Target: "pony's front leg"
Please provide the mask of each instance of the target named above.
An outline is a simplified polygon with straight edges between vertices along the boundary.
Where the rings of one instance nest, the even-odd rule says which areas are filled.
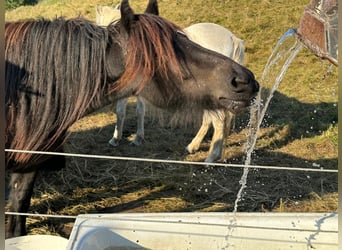
[[[33,190],[34,182],[37,174],[37,170],[31,172],[13,173],[11,174],[9,186],[9,212],[20,212],[25,213],[28,211]],[[16,237],[26,235],[26,216],[14,215],[9,215],[7,220],[6,227],[6,238]]]
[[[200,128],[196,135],[191,142],[191,143],[186,146],[186,151],[191,154],[195,153],[200,147],[201,142],[203,141],[204,137],[209,129],[210,125],[212,121],[211,118],[210,111],[206,110],[204,110],[202,119],[202,123]]]
[[[132,142],[130,143],[136,146],[139,146],[143,144],[144,140],[144,124],[145,108],[145,104],[142,98],[143,97],[138,96],[137,99],[136,116],[137,114],[137,129],[136,136]]]
[[[126,115],[126,110],[128,98],[124,98],[119,100],[118,100],[116,104],[116,111],[117,121],[113,135],[113,136],[108,143],[115,147],[119,146],[120,141],[122,138],[123,128],[124,122]]]

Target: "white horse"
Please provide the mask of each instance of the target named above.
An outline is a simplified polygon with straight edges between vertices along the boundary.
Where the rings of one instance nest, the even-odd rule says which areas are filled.
[[[245,47],[244,41],[238,38],[229,30],[219,25],[212,23],[198,23],[183,29],[189,39],[206,48],[217,52],[229,57],[240,64],[243,64]],[[229,133],[234,115],[231,112],[221,109],[215,110],[204,110],[201,127],[191,142],[186,147],[187,152],[193,153],[200,149],[200,145],[209,129],[211,123],[214,128],[214,132],[209,151],[209,155],[204,162],[213,162],[218,160],[222,157],[223,149],[223,143],[225,138]],[[118,146],[122,137],[123,126],[126,114],[127,98],[117,101],[116,108],[117,122],[113,136],[109,143],[114,146]],[[106,6],[96,6],[96,21],[98,25],[106,26],[111,22],[120,19],[120,13],[118,10],[118,6],[114,8]],[[144,140],[144,126],[145,104],[142,97],[137,96],[137,106],[136,110],[137,116],[137,129],[136,136],[132,142],[135,145],[141,145]]]

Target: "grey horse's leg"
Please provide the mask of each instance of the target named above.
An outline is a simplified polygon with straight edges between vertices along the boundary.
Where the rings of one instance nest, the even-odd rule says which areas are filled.
[[[196,135],[191,142],[191,143],[186,146],[186,151],[191,154],[197,152],[200,147],[200,145],[204,138],[209,128],[212,121],[208,110],[204,110],[202,120],[202,124],[199,130]]]
[[[128,98],[125,98],[118,100],[116,104],[116,109],[117,121],[113,135],[113,136],[108,143],[115,147],[119,146],[120,142],[120,141],[122,138],[123,128],[124,122],[126,115],[126,110]]]
[[[11,174],[9,188],[10,192],[9,197],[9,211],[14,212],[21,212],[25,213],[28,211],[33,190],[34,182],[38,171],[30,171],[32,172],[13,173]],[[8,238],[21,236],[26,234],[26,216],[14,215],[9,215],[6,224],[6,233],[5,237]]]
[[[232,118],[233,120],[233,114],[228,111],[220,110],[215,110],[215,112],[211,112],[210,114],[212,122],[214,128],[214,132],[211,143],[209,152],[209,156],[206,158],[205,162],[210,162],[208,163],[214,162],[218,160],[222,157],[223,151],[223,146],[224,140],[229,133],[231,128]]]
[[[138,96],[137,99],[136,116],[137,114],[137,130],[136,135],[135,137],[131,143],[133,145],[139,146],[143,144],[144,140],[144,124],[145,108],[145,104],[142,98],[143,97]]]

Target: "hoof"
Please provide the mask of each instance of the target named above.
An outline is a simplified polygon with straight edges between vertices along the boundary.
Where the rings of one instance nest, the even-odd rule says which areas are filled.
[[[216,160],[211,157],[207,157],[209,158],[206,158],[204,162],[209,163],[214,163],[215,161]]]
[[[216,154],[212,154],[208,156],[205,160],[205,162],[209,163],[213,163],[219,161],[221,157],[221,156]]]
[[[136,146],[140,146],[143,145],[145,140],[144,139],[140,137],[136,137],[135,139],[130,142],[130,145]]]
[[[192,149],[189,147],[189,145],[185,148],[185,152],[188,154],[193,154],[197,151]]]
[[[109,142],[109,144],[115,147],[118,147],[120,143],[120,140],[112,138]]]

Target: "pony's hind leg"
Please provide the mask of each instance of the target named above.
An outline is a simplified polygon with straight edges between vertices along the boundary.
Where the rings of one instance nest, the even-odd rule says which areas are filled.
[[[216,112],[214,112],[210,113],[214,129],[214,133],[212,139],[209,152],[209,156],[206,158],[205,162],[209,163],[214,162],[218,160],[222,157],[223,151],[223,146],[224,140],[229,133],[231,129],[231,125],[233,117],[233,114],[228,111],[220,110],[216,110]]]
[[[191,154],[192,154],[199,150],[201,142],[203,141],[204,137],[209,129],[211,122],[212,122],[211,117],[208,110],[204,110],[202,119],[202,123],[200,128],[196,135],[191,142],[191,143],[186,146],[186,151]]]
[[[25,213],[28,211],[33,190],[34,183],[37,173],[36,169],[35,171],[30,172],[12,173],[10,177],[9,190],[10,191],[9,198],[9,211],[14,212],[20,212]],[[6,228],[6,238],[16,237],[19,236],[26,235],[26,216],[14,215],[9,215],[7,219]]]
[[[126,110],[128,98],[124,98],[119,100],[118,100],[116,104],[116,111],[117,121],[113,135],[113,137],[109,140],[109,144],[110,144],[115,147],[119,146],[120,140],[122,139],[122,135],[124,122],[126,115]]]
[[[209,155],[205,160],[205,162],[211,163],[221,158],[223,145],[224,135],[224,112],[220,110],[215,111],[217,112],[211,112],[210,114],[214,129],[214,131],[211,142],[209,151]]]
[[[131,143],[132,145],[139,146],[143,144],[144,140],[144,124],[145,108],[145,104],[142,98],[143,97],[138,96],[137,99],[136,116],[137,114],[137,130],[135,138],[133,139]]]

